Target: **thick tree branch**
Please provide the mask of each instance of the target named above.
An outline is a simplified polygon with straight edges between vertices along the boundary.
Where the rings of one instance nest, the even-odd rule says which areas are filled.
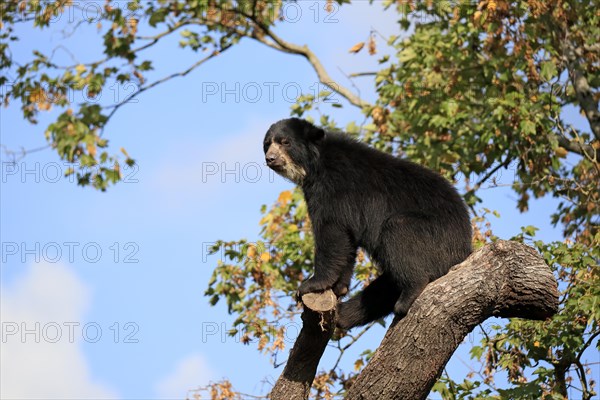
[[[591,130],[596,138],[600,140],[600,113],[598,101],[595,100],[587,79],[584,73],[579,66],[577,52],[568,37],[564,39],[563,47],[565,60],[569,71],[569,77],[572,83],[578,102],[586,117],[590,125]]]
[[[383,341],[370,362],[347,393],[347,399],[398,399],[417,400],[426,398],[450,357],[467,334],[476,326],[492,316],[510,318],[514,317],[541,320],[550,317],[557,311],[558,303],[557,283],[551,271],[537,252],[528,246],[516,242],[498,241],[477,251],[462,263],[456,266],[445,276],[430,284],[415,302],[404,319],[394,320]],[[288,363],[271,394],[272,399],[306,399],[319,360],[331,335],[332,317],[326,312],[323,317],[325,330],[320,328],[321,316],[309,310],[304,313],[312,315],[312,319],[304,318],[304,326],[301,334],[294,346]]]
[[[277,381],[269,396],[272,400],[303,400],[308,398],[313,380],[315,376],[320,359],[334,331],[334,310],[323,312],[313,311],[306,306],[302,315],[303,327],[290,353],[289,358],[282,374]],[[334,295],[330,290],[327,296]]]

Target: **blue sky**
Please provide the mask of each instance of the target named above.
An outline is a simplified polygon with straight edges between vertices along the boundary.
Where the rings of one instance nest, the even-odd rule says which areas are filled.
[[[3,334],[1,366],[2,398],[123,398],[184,398],[188,390],[225,377],[241,392],[262,394],[281,372],[254,349],[222,334],[233,322],[222,303],[211,308],[203,294],[218,257],[202,254],[207,244],[219,239],[258,239],[259,206],[273,203],[279,192],[293,186],[263,167],[262,138],[270,124],[289,115],[296,88],[309,93],[318,85],[316,75],[305,60],[246,40],[182,79],[175,79],[141,95],[136,102],[121,108],[104,131],[113,152],[124,146],[138,164],[134,170],[125,170],[126,181],[103,193],[80,187],[56,174],[67,170],[62,161],[50,150],[30,154],[13,166],[2,153],[1,210],[1,291]],[[321,10],[315,21],[314,2],[301,2],[295,23],[280,24],[275,31],[291,42],[309,45],[337,81],[350,87],[346,74],[377,69],[377,57],[348,54],[351,45],[366,39],[372,26],[385,36],[399,33],[393,14],[365,1],[342,7],[333,17]],[[43,31],[21,28],[17,30],[22,39],[13,49],[15,58],[26,61],[34,48],[50,51],[62,43],[81,63],[99,58],[102,40],[94,28],[85,28],[65,40],[61,31],[65,26],[64,18]],[[541,228],[540,237],[547,240],[559,239],[560,233],[549,226],[547,217],[555,202],[549,199],[534,202],[528,214],[520,215],[514,209],[514,196],[506,187],[484,190],[486,208],[499,210],[502,216],[494,226],[499,237],[507,238],[519,232],[521,226],[532,224]],[[45,146],[44,129],[56,114],[41,115],[39,125],[26,124],[17,105],[0,109],[0,143],[12,150]],[[177,48],[177,36],[147,53],[156,68],[147,78],[153,79],[178,71],[195,62],[199,54]],[[343,126],[351,120],[362,121],[363,115],[346,105],[343,109],[322,108]],[[461,360],[468,361],[467,347],[458,351],[447,369],[460,380],[468,371]],[[384,332],[381,328],[356,345],[356,354],[376,347]],[[355,83],[367,100],[374,100],[371,78],[360,78]],[[100,101],[128,93],[128,87],[116,87]],[[56,58],[69,65],[72,55],[58,49]],[[320,363],[324,369],[331,365],[331,353]],[[386,54],[382,40],[379,55]],[[509,170],[501,179],[511,179]]]

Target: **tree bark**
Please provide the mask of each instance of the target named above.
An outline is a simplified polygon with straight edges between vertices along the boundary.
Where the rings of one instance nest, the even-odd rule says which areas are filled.
[[[402,320],[395,319],[370,362],[357,378],[347,394],[346,399],[402,399],[413,400],[426,399],[430,391],[452,354],[470,331],[491,316],[542,320],[555,314],[558,308],[557,283],[550,269],[535,250],[517,242],[498,241],[487,245],[474,253],[462,263],[452,268],[448,274],[427,286]],[[292,350],[286,367],[270,395],[271,399],[306,399],[320,359],[333,332],[333,312],[317,313],[305,307],[302,330]]]

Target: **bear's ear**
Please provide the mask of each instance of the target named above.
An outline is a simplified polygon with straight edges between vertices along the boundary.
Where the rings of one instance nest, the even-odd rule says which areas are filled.
[[[320,128],[315,126],[309,122],[305,121],[306,125],[305,126],[305,132],[306,138],[310,141],[314,141],[314,142],[318,141],[323,138],[325,134],[324,130]]]
[[[307,139],[305,140],[316,142],[323,138],[325,134],[324,130],[303,119],[297,118],[290,118],[290,119],[279,121],[285,123],[285,126],[301,137]]]

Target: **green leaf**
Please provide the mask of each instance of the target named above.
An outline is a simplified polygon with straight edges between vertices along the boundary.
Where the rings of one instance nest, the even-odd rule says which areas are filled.
[[[541,64],[541,76],[545,81],[549,81],[556,77],[558,72],[555,64],[551,61],[546,61]]]
[[[398,56],[399,61],[403,63],[407,63],[408,61],[412,60],[417,56],[413,48],[409,47],[402,50]]]

